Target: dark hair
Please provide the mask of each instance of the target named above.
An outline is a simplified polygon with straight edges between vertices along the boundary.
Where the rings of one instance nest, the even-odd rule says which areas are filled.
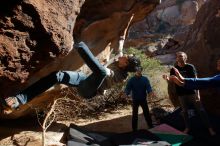
[[[128,58],[128,61],[129,63],[127,67],[127,71],[130,72],[136,72],[137,71],[137,67],[141,67],[141,64],[140,59],[135,56],[132,56]]]
[[[135,71],[142,71],[143,70],[142,66],[137,66],[136,68],[135,66]]]

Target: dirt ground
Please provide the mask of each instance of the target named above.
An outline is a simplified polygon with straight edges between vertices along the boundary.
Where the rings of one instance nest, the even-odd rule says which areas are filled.
[[[66,137],[65,133],[68,129],[68,126],[73,123],[83,128],[90,130],[96,131],[115,132],[119,133],[131,131],[131,106],[127,106],[120,109],[115,110],[110,113],[105,113],[98,119],[77,119],[76,121],[72,121],[58,122],[51,125],[47,131],[46,138],[46,144],[49,146],[61,146],[65,145],[66,141]],[[20,120],[1,121],[0,132],[0,146],[40,146],[42,143],[41,128],[35,119],[24,119]],[[148,127],[144,119],[141,108],[139,111],[139,121],[138,125],[140,129],[144,129]]]

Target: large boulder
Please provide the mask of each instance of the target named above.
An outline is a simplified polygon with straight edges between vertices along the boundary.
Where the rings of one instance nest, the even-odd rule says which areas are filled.
[[[188,25],[193,23],[194,21],[199,8],[198,5],[199,7],[197,0],[193,1],[189,0],[191,1],[185,1],[177,3],[177,2],[173,5],[157,11],[157,17],[163,21],[169,23],[171,25]]]
[[[192,27],[187,36],[187,42],[186,40],[184,49],[186,50],[189,57],[189,61],[196,66],[196,67],[198,71],[198,76],[201,77],[213,76],[213,75],[217,74],[216,66],[216,62],[217,60],[220,56],[220,26],[220,1],[218,0],[210,0],[203,5],[197,15],[195,22]],[[206,90],[201,90],[202,96],[201,96],[203,103],[209,112],[215,113],[216,114],[220,114],[220,91],[217,89],[208,89]]]
[[[161,29],[166,29],[168,30],[176,26],[186,26],[191,25],[194,21],[196,17],[196,15],[198,11],[205,2],[205,0],[166,0],[156,7],[152,13],[147,16],[147,23],[150,30],[159,31],[161,31]],[[168,25],[167,27],[165,26]]]
[[[88,71],[86,67],[80,68],[85,64],[72,47],[75,42],[84,41],[95,55],[99,58],[102,63],[110,56],[110,52],[113,50],[117,51],[119,38],[123,34],[128,22],[133,14],[134,14],[131,24],[141,20],[154,9],[159,2],[159,0],[142,0],[138,1],[132,0],[113,0],[109,1],[79,0],[65,0],[61,1],[53,0],[42,1],[36,0],[2,0],[0,7],[0,78],[0,98],[13,95],[29,86],[41,78],[56,70],[76,70],[80,69]],[[37,105],[41,107],[45,101],[50,101],[57,95],[49,92],[38,97],[37,100],[33,100],[29,105]],[[25,107],[18,112],[14,112],[11,116],[6,116],[12,118],[16,118],[27,114],[30,108],[27,104],[26,109]]]
[[[38,80],[40,76],[34,75],[45,67],[45,66],[58,57],[66,54],[71,51],[74,40],[73,39],[72,33],[77,15],[76,14],[80,12],[80,8],[84,1],[57,1],[50,0],[46,1],[28,0],[23,1],[23,0],[16,1],[10,0],[5,0],[1,3],[0,14],[0,23],[1,27],[0,36],[0,56],[1,60],[0,65],[0,90],[5,92],[0,92],[0,97],[12,95],[18,91],[30,85],[36,80]],[[53,69],[47,68],[47,73]]]

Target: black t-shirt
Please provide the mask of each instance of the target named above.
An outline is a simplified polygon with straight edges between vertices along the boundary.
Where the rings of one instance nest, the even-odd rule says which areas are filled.
[[[195,68],[192,64],[187,64],[183,67],[179,67],[178,65],[175,66],[183,77],[188,78],[195,78],[197,74]],[[195,90],[187,89],[186,89],[183,87],[176,85],[176,91],[177,95],[181,96],[184,95],[188,95],[195,94]],[[171,69],[170,74],[171,75],[175,75],[175,73],[173,69]]]

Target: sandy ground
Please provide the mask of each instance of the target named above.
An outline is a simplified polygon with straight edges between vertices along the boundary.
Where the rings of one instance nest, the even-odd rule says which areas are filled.
[[[131,107],[127,106],[122,109],[115,110],[110,113],[106,113],[98,119],[77,119],[77,121],[72,121],[58,122],[51,125],[47,131],[46,138],[46,144],[49,146],[61,146],[65,145],[66,141],[66,137],[65,133],[68,129],[69,124],[73,123],[83,128],[94,131],[116,132],[119,133],[131,131]],[[38,146],[42,145],[42,135],[41,128],[37,122],[32,119],[30,120],[26,120],[16,121],[16,125],[14,121],[1,121],[0,132],[0,146]],[[140,129],[147,129],[147,125],[145,121],[141,110],[139,110],[139,121],[138,125]]]

